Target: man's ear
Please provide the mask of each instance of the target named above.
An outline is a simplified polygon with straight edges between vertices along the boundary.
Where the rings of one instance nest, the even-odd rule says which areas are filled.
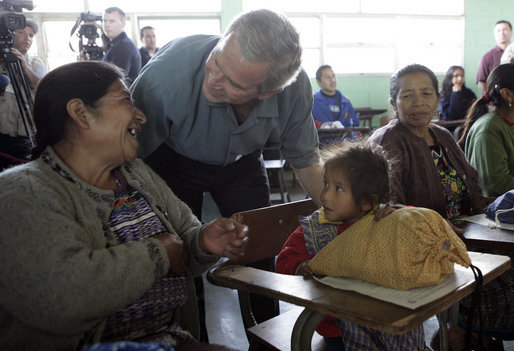
[[[87,117],[87,112],[88,114],[87,108],[82,100],[78,98],[75,98],[68,101],[66,105],[67,111],[70,117],[74,120],[78,127],[85,129],[89,129],[89,121]]]
[[[367,212],[373,209],[378,202],[378,196],[374,194],[373,194],[368,197],[370,198],[365,198],[361,199],[361,203],[360,206],[362,211]]]
[[[263,100],[268,98],[283,91],[285,89],[281,88],[279,89],[278,89],[261,94],[258,95],[258,99]]]

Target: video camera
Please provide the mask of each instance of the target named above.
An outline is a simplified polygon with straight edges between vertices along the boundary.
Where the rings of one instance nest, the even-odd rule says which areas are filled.
[[[9,46],[9,51],[12,46],[12,32],[16,30],[25,28],[26,22],[25,16],[21,14],[17,14],[14,12],[21,12],[23,8],[30,10],[34,8],[32,0],[0,0],[0,47]]]
[[[80,24],[80,27],[77,34],[79,38],[79,49],[82,60],[101,60],[103,57],[103,52],[101,47],[96,44],[96,39],[100,37],[98,30],[99,28],[95,22],[102,21],[102,16],[89,12],[85,12],[80,14],[80,15],[71,31],[70,37],[73,36]],[[70,48],[75,51],[72,46],[70,41]],[[88,40],[84,44],[84,38]]]

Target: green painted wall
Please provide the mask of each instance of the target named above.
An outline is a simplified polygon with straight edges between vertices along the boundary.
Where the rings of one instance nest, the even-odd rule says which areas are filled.
[[[482,55],[495,45],[493,33],[494,24],[500,19],[504,19],[514,23],[514,0],[466,0],[465,5],[465,44],[464,67],[466,74],[466,85],[472,89],[479,95],[475,82],[475,78],[479,61]],[[338,85],[345,95],[349,97],[355,107],[387,108],[388,112],[383,115],[393,114],[392,107],[388,104],[389,90],[389,77],[377,76],[343,76],[338,78]],[[375,116],[373,122],[373,126],[379,126],[379,116]],[[314,78],[312,82],[314,92],[319,89]],[[440,84],[444,77],[439,77]]]
[[[504,19],[514,23],[514,0],[465,0],[465,51],[464,66],[466,73],[466,85],[473,89],[478,96],[478,90],[475,83],[475,77],[479,60],[483,54],[495,45],[493,33],[494,24],[500,19]],[[361,76],[338,76],[338,87],[345,95],[349,97],[355,107],[387,108],[389,110],[384,115],[392,114],[392,109],[388,103],[390,76],[376,76],[365,75]],[[241,0],[223,0],[222,26],[224,30],[229,21],[242,10]],[[312,78],[312,90],[317,92],[318,88],[316,81]],[[379,125],[379,116],[375,116],[373,123],[374,127]],[[444,77],[439,77],[441,82]]]

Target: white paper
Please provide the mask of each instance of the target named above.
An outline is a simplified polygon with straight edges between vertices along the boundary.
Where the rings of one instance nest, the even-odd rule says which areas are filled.
[[[463,220],[475,223],[486,226],[490,228],[500,228],[510,230],[514,230],[514,224],[502,223],[500,222],[498,226],[496,225],[495,221],[489,218],[484,214],[477,214],[479,215],[468,216],[464,216],[458,217],[458,220]]]
[[[338,289],[354,291],[381,300],[389,302],[411,309],[415,309],[438,299],[457,289],[459,287],[474,279],[474,275],[470,268],[465,268],[455,264],[455,272],[451,274],[441,283],[435,286],[405,290],[399,290],[385,287],[359,280],[341,277],[332,277],[314,278],[322,283]]]

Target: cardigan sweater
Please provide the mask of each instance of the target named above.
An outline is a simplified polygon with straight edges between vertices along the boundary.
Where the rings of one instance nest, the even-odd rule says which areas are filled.
[[[74,350],[83,345],[100,341],[107,316],[143,295],[160,278],[167,274],[169,264],[165,248],[157,239],[151,238],[119,244],[107,225],[114,201],[114,191],[99,189],[80,180],[49,146],[38,160],[6,170],[0,174],[0,215],[2,226],[0,237],[0,263],[2,270],[0,281],[0,345],[7,350]],[[169,232],[179,234],[190,254],[188,277],[200,274],[217,261],[218,257],[203,252],[198,245],[201,224],[186,205],[175,196],[162,179],[139,159],[120,167],[127,181],[143,195]],[[197,315],[194,285],[189,284],[190,298],[176,313],[173,321],[195,334],[197,330]]]
[[[465,149],[467,161],[477,169],[479,176],[479,183],[483,190],[485,196],[496,197],[501,195],[510,190],[514,189],[514,127],[506,123],[496,112],[492,111],[478,119],[471,127],[466,137]]]
[[[370,142],[381,145],[386,152],[392,168],[391,181],[391,200],[397,203],[433,209],[445,218],[447,217],[446,208],[446,203],[440,178],[429,148],[425,140],[413,133],[402,123],[398,119],[394,119],[387,125],[376,130],[369,139]],[[431,122],[428,128],[435,142],[443,148],[446,158],[462,178],[469,192],[472,213],[483,213],[486,203],[482,195],[482,191],[478,184],[478,173],[466,160],[463,152],[447,130]]]

